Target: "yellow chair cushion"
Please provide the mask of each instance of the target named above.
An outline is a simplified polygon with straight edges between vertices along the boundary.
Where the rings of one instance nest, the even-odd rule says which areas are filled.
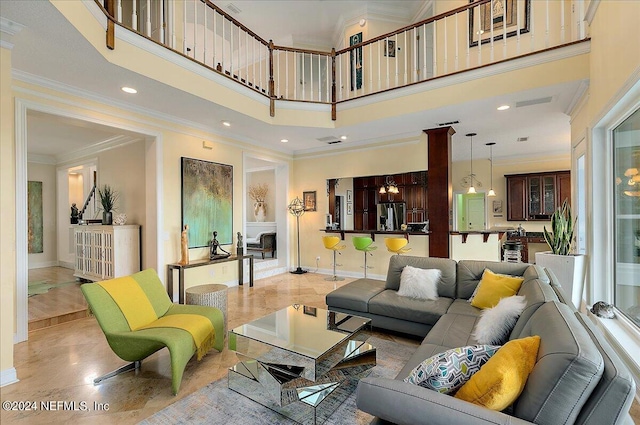
[[[525,279],[521,277],[497,274],[486,268],[478,285],[478,289],[471,302],[472,306],[483,309],[494,307],[503,298],[512,296],[516,294]]]
[[[510,405],[519,397],[536,362],[540,339],[539,335],[509,341],[492,356],[480,369],[456,393],[455,397],[496,411],[502,411]]]

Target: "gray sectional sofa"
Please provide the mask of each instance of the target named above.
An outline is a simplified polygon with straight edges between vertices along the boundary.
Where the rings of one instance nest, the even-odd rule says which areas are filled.
[[[463,260],[457,263],[453,260],[395,255],[391,258],[386,281],[362,279],[350,283],[328,294],[326,298],[328,309],[372,318],[373,327],[426,337],[395,379],[368,377],[359,382],[357,397],[358,408],[377,417],[378,423],[415,424],[563,424],[587,424],[592,425],[633,423],[628,412],[635,393],[635,384],[630,373],[589,318],[562,302],[566,298],[550,273],[534,265]],[[524,281],[518,293],[526,297],[526,306],[510,335],[509,340],[535,335],[541,338],[537,361],[522,393],[513,405],[504,412],[497,412],[403,381],[415,366],[432,356],[452,348],[476,344],[472,332],[481,311],[467,303],[486,268],[496,273],[524,276]],[[407,265],[427,269],[439,268],[443,274],[438,286],[439,300],[426,301],[397,296],[402,269]]]

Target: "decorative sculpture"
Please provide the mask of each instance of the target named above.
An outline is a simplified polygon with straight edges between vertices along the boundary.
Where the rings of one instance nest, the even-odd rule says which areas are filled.
[[[230,253],[224,250],[220,245],[217,239],[217,231],[213,231],[213,236],[209,244],[210,252],[209,259],[212,260],[230,257]],[[225,253],[223,254],[218,254],[218,249]]]
[[[238,257],[243,255],[243,238],[241,232],[237,232],[237,249],[236,249]]]
[[[189,226],[185,224],[183,229],[181,233],[181,259],[179,263],[180,264],[185,265],[189,264],[188,241],[188,232]]]
[[[76,203],[72,203],[71,210],[70,224],[78,224],[79,216],[79,210],[76,205]]]

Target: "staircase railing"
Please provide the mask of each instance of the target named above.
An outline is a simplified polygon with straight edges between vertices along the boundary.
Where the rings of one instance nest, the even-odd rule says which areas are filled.
[[[586,29],[578,11],[571,0],[479,0],[366,41],[357,33],[349,37],[349,46],[337,51],[325,52],[274,45],[256,34],[209,0],[177,0],[168,2],[147,0],[104,0],[104,8],[99,0],[95,0],[107,15],[109,24],[121,25],[269,98],[271,115],[275,115],[275,102],[281,100],[332,104],[332,119],[336,118],[336,104],[349,100],[404,87],[536,53],[585,40]],[[107,43],[115,44],[114,32],[107,27]]]

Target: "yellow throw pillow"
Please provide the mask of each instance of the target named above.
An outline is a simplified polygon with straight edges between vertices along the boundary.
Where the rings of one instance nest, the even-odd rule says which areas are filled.
[[[523,277],[512,276],[493,273],[490,269],[485,269],[476,292],[471,301],[472,306],[483,309],[494,307],[503,298],[512,296],[516,294],[520,288],[524,279]]]
[[[454,397],[497,411],[502,411],[510,405],[519,397],[536,362],[540,341],[540,336],[529,337],[510,341],[498,350],[471,378],[458,391]]]

